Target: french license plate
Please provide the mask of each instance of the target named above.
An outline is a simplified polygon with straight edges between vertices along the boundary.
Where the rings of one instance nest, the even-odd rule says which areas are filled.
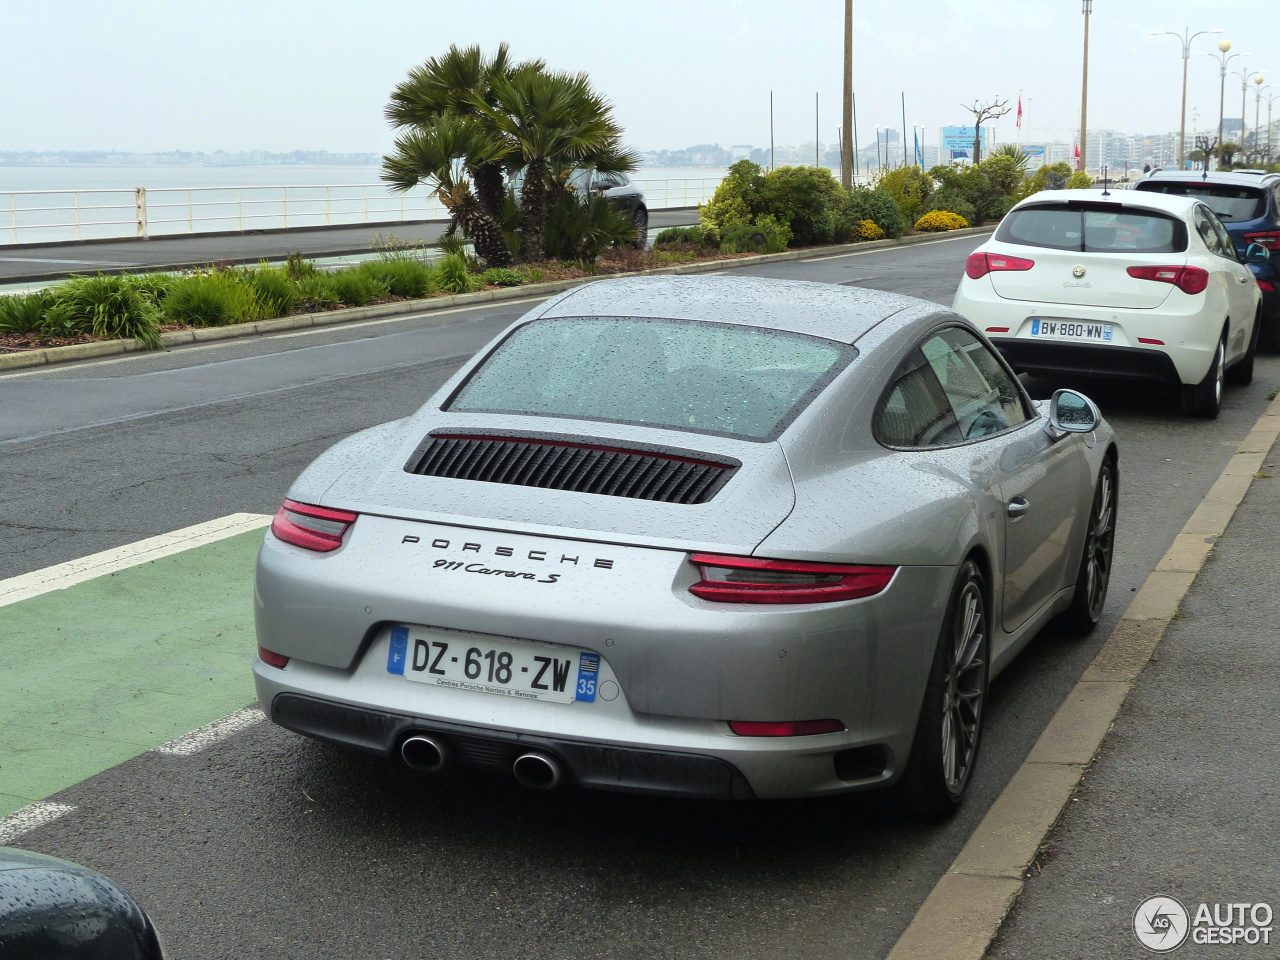
[[[567,703],[576,701],[595,702],[600,660],[599,654],[572,648],[442,629],[397,626],[392,628],[387,665],[387,671],[417,682],[523,699]]]
[[[1108,323],[1053,319],[1031,318],[1031,336],[1050,339],[1095,342],[1111,342],[1113,335],[1113,325]]]

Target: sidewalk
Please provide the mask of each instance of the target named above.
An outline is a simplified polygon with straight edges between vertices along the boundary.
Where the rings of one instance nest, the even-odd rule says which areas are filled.
[[[1280,450],[1272,448],[1261,470],[1276,477],[1256,479],[1188,594],[1152,659],[1120,713],[1091,771],[1042,850],[1039,875],[1033,875],[986,956],[995,960],[1067,958],[1144,958],[1158,955],[1142,945],[1134,931],[1135,910],[1157,894],[1176,898],[1191,915],[1187,940],[1169,954],[1177,958],[1274,958],[1280,956],[1280,916],[1269,922],[1268,913],[1280,913],[1280,605]],[[1221,936],[1217,921],[1194,923],[1203,903],[1226,919],[1229,904],[1269,905],[1251,912],[1271,930],[1267,945],[1245,910],[1245,924],[1227,923],[1225,935],[1246,938],[1228,945],[1208,941]],[[1140,486],[1131,478],[1120,499],[1142,497]],[[1162,910],[1150,904],[1138,916],[1143,925]],[[1184,929],[1175,915],[1166,945]]]
[[[216,262],[254,263],[261,259],[279,260],[296,251],[308,257],[327,257],[369,253],[374,235],[393,234],[403,240],[435,242],[443,232],[448,221],[419,221],[413,222],[310,229],[298,229],[220,234],[197,234],[73,243],[30,245],[0,244],[0,284],[53,280],[74,273],[115,273],[164,268],[176,269]],[[696,207],[650,210],[650,230],[697,223]]]

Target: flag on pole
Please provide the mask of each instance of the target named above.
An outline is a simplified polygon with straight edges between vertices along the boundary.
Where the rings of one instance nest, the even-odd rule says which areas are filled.
[[[1076,170],[1080,169],[1080,150],[1078,141],[1073,141],[1073,158],[1075,162]]]
[[[1019,131],[1022,126],[1023,110],[1021,96],[1019,95],[1016,114],[1016,127]]]

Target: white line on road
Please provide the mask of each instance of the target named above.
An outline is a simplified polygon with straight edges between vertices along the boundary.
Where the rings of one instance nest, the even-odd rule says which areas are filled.
[[[78,260],[56,259],[33,257],[0,257],[0,262],[27,263],[41,263],[122,267],[132,267],[141,266],[141,263],[129,262],[120,262],[100,260]]]
[[[40,801],[22,808],[15,812],[0,819],[0,845],[6,845],[28,832],[53,821],[74,811],[77,807],[46,801]]]
[[[230,737],[266,719],[260,707],[250,706],[207,724],[191,732],[155,748],[153,752],[173,756],[190,756],[222,740]]]
[[[0,582],[0,607],[75,585],[98,577],[266,526],[271,522],[271,516],[251,513],[237,513],[109,550],[24,574]]]

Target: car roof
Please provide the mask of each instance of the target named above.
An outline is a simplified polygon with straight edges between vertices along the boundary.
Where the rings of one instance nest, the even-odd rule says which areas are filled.
[[[897,313],[944,312],[939,305],[895,293],[825,283],[753,277],[695,277],[659,276],[603,280],[585,284],[550,302],[538,318],[600,316],[701,320],[748,325],[808,334],[842,342],[853,342],[886,318]]]
[[[1276,178],[1276,174],[1270,174],[1264,171],[1254,171],[1242,172],[1238,171],[1222,172],[1188,171],[1158,171],[1140,179],[1138,183],[1153,181],[1187,183],[1201,183],[1248,186],[1258,187],[1267,177]]]
[[[1182,217],[1186,215],[1198,204],[1202,202],[1201,198],[1147,191],[1086,189],[1082,190],[1058,190],[1042,191],[1018,203],[1012,210],[1039,204],[1079,202],[1108,203],[1131,208],[1149,209]]]

